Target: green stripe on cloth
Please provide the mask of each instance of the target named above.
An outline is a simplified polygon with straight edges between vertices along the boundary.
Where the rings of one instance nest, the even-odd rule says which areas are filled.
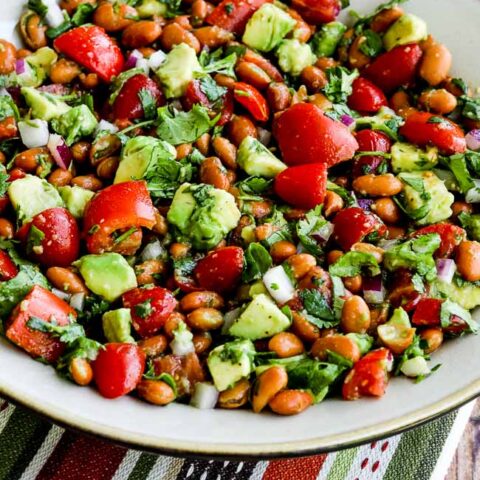
[[[336,480],[345,478],[351,467],[352,463],[356,457],[356,456],[360,448],[353,448],[344,450],[337,453],[335,460],[332,466],[328,475],[327,480]]]
[[[400,477],[403,480],[429,480],[447,437],[453,425],[457,412],[453,412],[429,423],[418,429],[411,430],[403,434],[400,442],[384,476],[384,480],[398,480]]]
[[[128,478],[128,480],[144,480],[148,475],[155,464],[157,460],[158,456],[152,454],[146,453],[142,453],[135,466]]]
[[[17,407],[8,422],[0,436],[0,479],[5,480],[14,480],[20,477],[40,447],[51,427],[49,423],[41,419],[22,409]]]

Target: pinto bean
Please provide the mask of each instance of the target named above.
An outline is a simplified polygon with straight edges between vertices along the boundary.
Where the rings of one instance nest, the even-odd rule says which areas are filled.
[[[301,413],[313,404],[313,398],[311,394],[305,391],[299,390],[283,390],[276,395],[268,404],[272,411],[280,415],[295,415]]]
[[[148,20],[141,20],[130,25],[123,31],[122,38],[122,42],[124,46],[135,49],[136,48],[145,47],[156,41],[160,36],[162,32],[162,28],[157,22]]]
[[[451,93],[444,89],[439,89],[435,90],[427,90],[422,93],[419,98],[419,102],[422,107],[427,110],[436,113],[443,115],[449,114],[456,108],[457,104],[457,100],[455,96]]]
[[[440,43],[434,41],[429,44],[425,50],[420,66],[419,74],[429,85],[434,86],[438,85],[447,78],[452,64],[452,55],[446,46]]]
[[[258,89],[262,90],[268,87],[272,80],[265,71],[255,64],[250,62],[244,61],[240,61],[236,67],[236,72],[239,78],[243,81],[250,84]]]
[[[228,179],[225,168],[217,157],[210,157],[205,159],[202,163],[200,167],[200,179],[202,183],[213,185],[216,188],[224,190],[228,190],[230,187],[230,182]]]
[[[262,373],[257,379],[254,386],[254,392],[252,398],[252,407],[254,412],[258,413],[274,398],[276,394],[283,390],[288,385],[288,377],[285,369],[280,366],[273,366]]]
[[[248,398],[250,390],[250,382],[246,379],[242,379],[229,389],[223,391],[219,394],[218,403],[217,402],[218,407],[226,409],[234,409],[239,408],[243,406],[248,402]]]
[[[190,32],[183,28],[177,23],[170,23],[169,25],[165,26],[160,37],[160,44],[165,50],[170,51],[174,46],[179,44],[184,43],[188,45],[194,49],[196,53],[199,53],[201,48],[200,44],[196,37]]]
[[[230,140],[237,148],[245,137],[250,136],[257,138],[258,134],[254,124],[250,119],[250,118],[244,115],[235,115],[232,119],[227,125],[227,135]]]
[[[180,309],[185,312],[190,312],[200,308],[208,308],[219,309],[223,308],[224,304],[224,300],[218,293],[211,291],[201,291],[199,292],[192,292],[184,296],[180,302]]]
[[[79,276],[70,270],[66,268],[58,267],[50,267],[46,272],[46,276],[53,286],[59,290],[64,291],[71,294],[82,293],[87,294],[88,290],[83,281]]]
[[[196,29],[193,33],[199,42],[202,47],[207,47],[212,49],[217,48],[225,44],[233,38],[233,34],[232,33],[217,26],[207,26]]]
[[[352,183],[353,189],[363,195],[374,196],[391,196],[396,195],[402,191],[403,185],[401,181],[391,174],[374,175],[368,174],[356,178]]]
[[[103,2],[95,9],[93,16],[93,23],[103,28],[108,32],[118,32],[123,30],[134,23],[133,19],[138,15],[136,9],[125,3],[116,4],[108,2]]]
[[[16,47],[11,43],[5,40],[0,39],[0,75],[6,75],[13,72],[16,66]]]

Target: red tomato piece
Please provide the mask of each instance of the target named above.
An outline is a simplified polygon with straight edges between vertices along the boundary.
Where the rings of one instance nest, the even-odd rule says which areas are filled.
[[[201,88],[200,81],[195,79],[189,82],[187,86],[184,98],[182,103],[183,103],[186,110],[191,110],[195,104],[200,104],[209,108],[211,107],[211,103]]]
[[[327,166],[323,163],[316,164],[309,164],[291,167],[288,168],[276,176],[274,186],[275,193],[284,201],[298,208],[307,209],[311,209],[320,204],[325,200],[327,177]]]
[[[243,82],[235,82],[233,86],[234,98],[237,102],[247,109],[254,119],[260,122],[266,122],[269,118],[269,108],[267,102],[260,92],[255,87]]]
[[[440,325],[440,316],[441,306],[444,301],[440,299],[428,298],[422,298],[418,303],[414,312],[412,319],[412,324],[418,326],[435,326]]]
[[[222,126],[228,123],[232,119],[234,110],[234,105],[233,94],[231,90],[228,90],[224,97],[223,106],[220,118],[217,123],[217,126]]]
[[[349,251],[353,244],[360,242],[367,236],[375,232],[380,236],[384,236],[387,231],[386,227],[377,216],[370,212],[366,211],[359,207],[349,207],[339,212],[333,220],[334,229],[333,234],[335,241],[341,246],[344,251]]]
[[[468,328],[468,325],[466,321],[460,317],[456,315],[452,315],[450,318],[448,326],[442,328],[444,332],[449,334],[452,335],[457,335],[461,333]]]
[[[54,46],[56,50],[75,61],[90,71],[97,74],[104,81],[109,82],[121,73],[124,65],[124,59],[121,50],[118,46],[107,34],[104,29],[93,25],[85,25],[68,31],[57,37],[54,42]]]
[[[112,185],[100,191],[87,205],[84,216],[84,233],[86,240],[87,248],[90,253],[100,253],[111,250],[115,245],[112,235],[116,230],[134,227],[144,227],[150,229],[156,224],[155,212],[145,181],[131,181]]]
[[[375,113],[383,107],[388,105],[388,101],[385,95],[380,88],[379,88],[367,79],[359,77],[352,83],[352,93],[348,99],[348,106],[353,109],[365,113]]]
[[[445,258],[450,256],[458,245],[466,238],[466,233],[464,229],[458,226],[447,223],[438,223],[440,224],[431,225],[423,228],[413,233],[412,237],[417,237],[423,235],[435,233],[440,234],[441,242],[440,246],[435,253],[435,256],[441,258]]]
[[[119,94],[116,98],[113,107],[113,114],[116,119],[126,119],[133,120],[142,118],[145,114],[141,98],[142,92],[149,94],[155,102],[156,106],[161,106],[165,104],[165,99],[159,87],[154,81],[144,74],[137,74],[126,81]]]
[[[37,262],[45,266],[54,266],[67,267],[78,258],[80,249],[80,232],[76,220],[68,210],[60,207],[45,210],[34,217],[31,222],[24,226],[17,232],[17,236],[26,248],[29,256]]]
[[[263,5],[263,4],[272,0],[224,0],[218,4],[212,12],[206,17],[205,22],[211,25],[217,26],[223,29],[240,35],[245,28],[246,24],[255,11]]]
[[[18,274],[18,270],[15,264],[12,260],[7,252],[0,250],[0,281],[7,281],[13,278]]]
[[[141,380],[145,367],[145,354],[137,345],[130,343],[110,343],[105,345],[105,349],[100,349],[97,358],[92,364],[95,383],[101,395],[107,398],[116,398],[132,392]]]
[[[50,334],[30,329],[27,324],[31,317],[36,317],[48,322],[54,320],[59,325],[66,325],[70,323],[71,316],[76,317],[76,312],[72,307],[52,293],[37,284],[23,300],[13,311],[7,323],[6,330],[6,336],[14,343],[23,349],[33,357],[40,357],[51,363],[55,362],[62,353],[65,346],[58,338],[54,338]]]
[[[339,0],[292,0],[292,7],[309,23],[315,24],[332,22],[338,15],[341,9],[341,4]]]
[[[362,74],[379,87],[386,93],[388,93],[404,85],[408,85],[414,80],[419,63],[423,55],[422,51],[418,44],[409,44],[396,47],[390,51],[382,54],[375,59],[372,63],[365,68]]]
[[[355,138],[347,127],[341,123],[333,120],[328,117],[318,108],[314,104],[299,103],[286,110],[279,118],[275,125],[274,134],[278,142],[285,163],[291,166],[310,163],[324,163],[329,167],[343,161],[351,159],[358,148],[358,144]]]
[[[355,364],[346,377],[343,385],[342,392],[343,398],[347,400],[356,400],[363,396],[373,396],[380,397],[384,395],[388,382],[388,372],[392,369],[393,359],[392,353],[387,348],[381,348],[368,353]]]
[[[458,153],[462,153],[466,151],[466,139],[463,131],[457,124],[446,118],[426,112],[415,112],[408,116],[405,123],[400,129],[400,133],[410,142],[423,147],[430,144],[436,146],[444,155],[452,155]]]
[[[218,248],[199,261],[194,271],[194,275],[198,283],[203,289],[216,291],[221,293],[231,291],[237,286],[240,281],[243,269],[244,258],[243,249],[235,246]]]
[[[0,213],[3,213],[10,203],[9,199],[10,198],[6,195],[0,197]]]
[[[356,137],[359,147],[359,152],[390,152],[392,143],[389,137],[384,133],[373,130],[362,130],[356,133]],[[376,173],[378,167],[385,161],[384,157],[371,155],[373,156],[362,156],[354,160],[352,172],[355,177],[371,173]]]
[[[177,306],[177,301],[170,291],[161,287],[155,287],[151,288],[136,288],[125,293],[122,297],[123,304],[125,308],[130,308],[132,317],[132,323],[134,328],[139,335],[143,337],[147,337],[155,334],[164,324],[167,319]]]

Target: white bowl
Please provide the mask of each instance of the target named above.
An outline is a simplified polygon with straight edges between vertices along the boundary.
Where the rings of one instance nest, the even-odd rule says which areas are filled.
[[[382,399],[364,399],[354,402],[329,399],[298,416],[285,418],[267,414],[256,415],[249,411],[199,410],[184,405],[174,404],[164,408],[156,407],[129,397],[112,400],[103,399],[94,389],[80,388],[58,377],[53,369],[34,361],[24,353],[4,340],[0,340],[0,394],[37,412],[60,424],[138,448],[179,455],[238,457],[276,457],[306,454],[343,448],[395,433],[417,425],[457,407],[480,394],[480,337],[471,335],[448,342],[433,357],[432,364],[442,363],[442,368],[419,385],[404,378],[391,380],[387,393]],[[456,72],[472,82],[480,85],[480,70],[477,66],[480,31],[478,27],[480,4],[477,0],[413,0],[405,7],[427,20],[432,33],[449,46],[454,55]],[[24,0],[9,0],[1,4],[0,37],[14,38],[15,25]],[[367,12],[380,2],[373,0],[352,1],[353,8]]]

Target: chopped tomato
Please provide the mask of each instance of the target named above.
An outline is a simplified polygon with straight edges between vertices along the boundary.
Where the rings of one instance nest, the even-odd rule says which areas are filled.
[[[200,82],[197,78],[188,83],[183,101],[182,102],[186,110],[191,110],[195,104],[200,104],[209,108],[211,107],[211,103],[205,93],[202,91]]]
[[[97,358],[92,364],[94,377],[94,380],[101,395],[107,398],[116,398],[132,392],[141,380],[145,367],[145,354],[137,345],[130,343],[110,343],[105,345],[105,349],[100,349]]]
[[[435,233],[440,234],[441,242],[440,246],[435,253],[435,257],[443,258],[451,256],[455,249],[462,241],[466,239],[466,233],[464,229],[458,226],[447,223],[439,223],[422,228],[413,233],[412,237]]]
[[[316,163],[290,167],[285,170],[276,176],[274,185],[275,193],[286,202],[296,207],[309,210],[323,203],[326,194],[327,172],[327,166],[323,163]]]
[[[326,116],[319,108],[312,104],[298,103],[288,109],[279,117],[274,129],[274,133],[282,153],[284,162],[291,166],[310,163],[324,163],[329,167],[343,161],[351,159],[358,148],[358,144],[355,138],[347,127],[341,123],[333,120]]]
[[[373,130],[362,130],[356,133],[356,137],[359,147],[359,152],[390,152],[392,143],[389,137],[384,133]],[[353,166],[352,174],[356,177],[368,174],[375,174],[382,163],[386,161],[384,157],[379,155],[366,155],[355,158]]]
[[[27,324],[31,317],[36,317],[48,322],[54,321],[59,325],[65,325],[69,324],[72,317],[76,317],[76,312],[72,307],[52,293],[37,284],[23,300],[13,311],[7,323],[6,330],[6,334],[7,338],[17,345],[22,348],[33,357],[40,357],[51,363],[56,361],[62,353],[64,349],[64,344],[57,338],[52,337],[49,333],[42,332],[30,329]]]
[[[235,82],[233,86],[234,98],[241,105],[251,114],[254,119],[260,122],[266,122],[269,118],[269,108],[265,99],[259,91],[255,87],[243,82]]]
[[[234,105],[233,94],[231,90],[228,90],[224,98],[223,105],[220,118],[217,123],[217,126],[222,126],[228,123],[232,119],[234,110]]]
[[[392,369],[393,358],[392,354],[387,348],[381,348],[368,353],[355,364],[346,377],[343,385],[342,392],[343,398],[347,400],[356,400],[363,396],[374,396],[379,397],[384,396],[388,382],[388,372]]]
[[[109,82],[121,73],[124,65],[124,59],[121,50],[111,37],[107,35],[104,29],[93,25],[87,25],[72,29],[62,34],[55,39],[54,44],[55,49],[97,75],[104,81]]]
[[[153,102],[154,108],[165,104],[165,99],[162,92],[156,83],[146,75],[142,74],[137,74],[127,80],[123,86],[113,105],[113,114],[116,119],[125,119],[132,120],[139,119],[145,116],[144,106],[144,102],[149,101]]]
[[[428,298],[422,298],[418,303],[412,318],[412,324],[418,326],[435,326],[440,325],[440,316],[441,306],[444,301],[440,299]]]
[[[418,65],[423,55],[421,48],[415,43],[396,47],[390,51],[380,55],[363,71],[363,75],[379,87],[386,93],[388,93],[402,86],[410,84],[414,80]]]
[[[123,305],[131,310],[132,322],[134,328],[141,337],[146,337],[156,334],[162,327],[167,319],[177,306],[177,301],[170,291],[161,287],[153,287],[151,288],[136,288],[125,293],[122,297]]]
[[[3,195],[5,196],[0,196],[0,214],[3,213],[10,203],[9,198],[7,195]]]
[[[365,113],[376,113],[381,107],[388,106],[388,101],[385,95],[380,88],[379,88],[367,79],[359,77],[353,82],[352,87],[353,90],[348,99],[348,106],[353,109]]]
[[[229,246],[216,249],[204,258],[199,261],[194,271],[194,275],[198,283],[203,289],[216,291],[221,293],[233,290],[239,283],[242,275],[244,259],[243,249],[235,246]]]
[[[360,242],[369,235],[375,233],[380,237],[384,236],[387,231],[386,227],[377,216],[370,212],[366,211],[359,207],[349,207],[339,212],[333,220],[334,229],[333,236],[335,240],[345,251],[349,251],[353,244]]]
[[[101,253],[112,250],[115,246],[115,240],[112,235],[116,231],[136,227],[143,227],[151,229],[156,223],[154,207],[144,181],[131,181],[112,185],[100,191],[87,205],[84,216],[84,234],[86,238],[87,249],[91,253]]]
[[[18,274],[18,270],[15,264],[12,260],[7,252],[0,250],[0,281],[7,281],[13,278]]]
[[[400,133],[410,142],[420,146],[435,145],[444,155],[452,155],[458,153],[462,153],[466,151],[466,140],[463,130],[454,122],[446,118],[426,112],[415,112],[407,117],[405,124],[400,128]]]
[[[313,24],[328,23],[336,19],[341,9],[341,2],[338,0],[292,0],[292,7],[308,22]]]

